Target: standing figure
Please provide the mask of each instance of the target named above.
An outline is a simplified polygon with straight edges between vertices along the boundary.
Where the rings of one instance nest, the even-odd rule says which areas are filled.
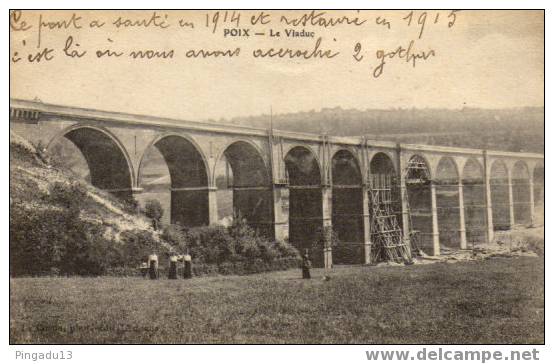
[[[149,256],[149,275],[150,279],[158,279],[158,256],[155,254],[153,254]]]
[[[168,275],[168,279],[177,279],[177,256],[174,255],[170,257],[170,263]]]
[[[185,279],[189,279],[192,278],[192,264],[191,257],[188,253],[186,254],[185,254],[183,258],[184,264],[183,276]]]
[[[311,277],[310,270],[311,266],[311,262],[309,259],[308,253],[307,249],[305,253],[302,257],[302,278],[305,279],[310,279]]]

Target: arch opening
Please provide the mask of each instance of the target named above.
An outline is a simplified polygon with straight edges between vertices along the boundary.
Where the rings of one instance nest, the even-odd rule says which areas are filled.
[[[517,161],[512,170],[512,188],[514,219],[515,224],[520,225],[525,225],[531,222],[530,188],[529,172],[526,164],[521,161]]]
[[[124,152],[113,137],[107,133],[94,128],[84,126],[70,130],[51,144],[48,149],[50,154],[62,161],[64,165],[74,172],[76,176],[81,178],[98,188],[107,191],[126,202],[132,198],[132,170]]]
[[[296,247],[301,250],[309,248],[316,241],[318,232],[322,229],[323,223],[321,176],[319,165],[315,157],[311,151],[304,147],[294,147],[289,151],[285,157],[285,166],[289,184],[289,241]]]
[[[274,239],[273,206],[273,193],[268,170],[260,153],[253,145],[244,141],[236,141],[227,147],[217,163],[215,173],[215,181],[217,189],[218,221],[225,226],[232,224],[234,218],[244,219],[248,225],[269,239]]]
[[[460,211],[459,188],[459,178],[457,168],[454,160],[450,157],[442,157],[437,166],[437,170],[435,180],[436,199],[438,224],[441,250],[459,249],[461,244],[460,237]]]
[[[471,158],[466,161],[462,174],[464,204],[466,228],[466,238],[469,246],[486,241],[487,227],[487,216],[485,194],[485,189],[483,171],[481,166],[477,160]]]
[[[433,254],[433,247],[431,197],[431,178],[430,169],[425,159],[419,155],[414,155],[409,159],[405,173],[405,179],[409,210],[410,232],[410,238],[413,249],[421,249],[427,254]]]
[[[502,160],[495,160],[491,167],[490,180],[491,200],[493,220],[493,227],[495,231],[508,230],[510,229],[510,217],[509,194],[509,187],[508,170],[505,164]]]
[[[534,214],[535,218],[535,224],[540,225],[544,224],[544,163],[540,163],[535,166],[533,173],[534,193],[534,202],[535,210]]]
[[[208,179],[206,165],[201,154],[193,143],[184,137],[176,135],[170,135],[161,138],[155,142],[144,152],[139,171],[139,183],[144,192],[136,197],[143,204],[150,199],[158,200],[164,209],[163,222],[189,227],[201,226],[209,224]]]
[[[335,247],[333,251],[333,261],[338,264],[352,264],[363,263],[363,244],[364,240],[363,215],[363,199],[362,177],[360,168],[356,159],[352,153],[346,150],[340,150],[332,157],[332,224],[340,242],[339,246]]]

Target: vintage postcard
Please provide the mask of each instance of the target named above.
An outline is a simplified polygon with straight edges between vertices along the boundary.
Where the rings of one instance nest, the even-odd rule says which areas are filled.
[[[9,193],[10,344],[545,344],[544,151],[545,12],[541,10],[429,10],[10,10],[9,17],[10,98],[9,103],[10,162]],[[510,361],[536,357],[536,351],[505,349]],[[489,352],[476,359],[463,351],[451,352],[449,360],[490,360]],[[386,360],[379,351],[364,350],[361,360]],[[410,360],[428,360],[429,349],[421,356],[413,350]],[[30,350],[21,349],[16,359],[32,359]],[[68,359],[68,351],[59,351],[55,359]]]

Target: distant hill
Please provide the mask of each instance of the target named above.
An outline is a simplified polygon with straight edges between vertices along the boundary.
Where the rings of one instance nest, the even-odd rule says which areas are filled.
[[[544,107],[535,107],[504,109],[488,109],[466,108],[457,110],[445,109],[396,109],[370,110],[344,109],[338,107],[297,113],[273,114],[273,128],[283,130],[342,136],[357,136],[366,135],[372,139],[380,139],[408,143],[417,143],[525,152],[544,153]],[[271,119],[269,114],[262,115],[218,120],[220,122],[262,128],[270,128]]]

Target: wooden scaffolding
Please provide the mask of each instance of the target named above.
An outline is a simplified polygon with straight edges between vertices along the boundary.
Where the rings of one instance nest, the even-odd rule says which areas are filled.
[[[403,239],[402,230],[398,221],[397,208],[397,195],[394,190],[394,179],[392,175],[388,174],[372,174],[370,180],[370,199],[371,223],[371,236],[373,245],[371,262],[386,261],[391,261],[401,263],[411,262],[411,255],[410,246]]]

